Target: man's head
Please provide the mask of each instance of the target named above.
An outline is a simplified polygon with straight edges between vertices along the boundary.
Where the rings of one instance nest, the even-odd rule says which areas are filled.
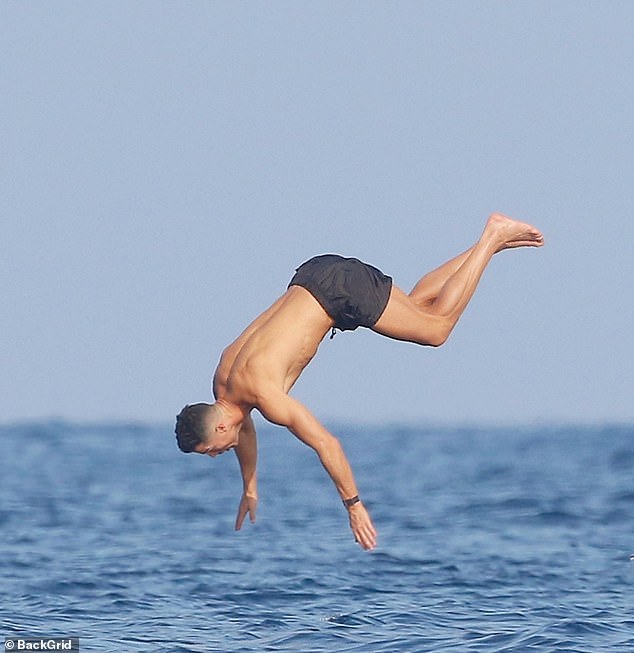
[[[175,430],[178,447],[185,453],[194,452],[208,454],[212,457],[235,447],[238,442],[239,425],[230,424],[221,407],[216,404],[197,403],[185,406],[176,419],[176,426]]]

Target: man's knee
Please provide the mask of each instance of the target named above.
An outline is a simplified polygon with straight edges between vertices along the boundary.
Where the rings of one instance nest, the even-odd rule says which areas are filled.
[[[436,321],[430,329],[426,329],[426,332],[423,344],[433,347],[439,347],[445,344],[448,339],[454,325],[450,321],[441,318]]]
[[[449,336],[449,332],[440,332],[434,333],[428,340],[425,344],[432,347],[439,347],[445,344]]]

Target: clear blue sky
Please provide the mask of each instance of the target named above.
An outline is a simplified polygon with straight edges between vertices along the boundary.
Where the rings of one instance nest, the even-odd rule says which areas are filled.
[[[490,212],[501,211],[538,225],[548,240],[544,249],[505,252],[493,260],[473,301],[447,345],[435,350],[394,342],[362,329],[325,342],[294,391],[323,420],[388,421],[469,421],[634,420],[634,302],[632,250],[634,239],[634,5],[630,2],[538,1],[436,2],[127,2],[3,2],[0,6],[1,78],[0,421],[46,418],[171,420],[184,403],[208,398],[210,379],[222,348],[284,289],[296,265],[315,253],[334,252],[360,257],[384,269],[408,289],[423,273],[472,244]]]

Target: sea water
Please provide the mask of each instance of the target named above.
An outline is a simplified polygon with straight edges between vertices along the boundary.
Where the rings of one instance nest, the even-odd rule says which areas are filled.
[[[82,651],[145,652],[256,652],[267,651],[393,653],[508,651],[630,653],[634,650],[634,470],[634,426],[444,427],[329,425],[341,439],[354,468],[360,492],[379,531],[378,548],[368,554],[355,545],[343,506],[314,453],[282,429],[260,425],[259,504],[256,524],[232,530],[242,488],[235,457],[231,452],[215,459],[177,451],[171,425],[85,425],[52,422],[0,426],[3,465],[0,474],[0,623],[4,637],[80,637]]]

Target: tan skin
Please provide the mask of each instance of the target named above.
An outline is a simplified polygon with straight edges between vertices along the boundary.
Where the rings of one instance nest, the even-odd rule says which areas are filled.
[[[224,350],[214,376],[213,387],[220,418],[210,425],[208,439],[196,447],[196,452],[215,456],[230,449],[236,450],[243,480],[243,493],[236,520],[236,530],[240,529],[247,513],[254,522],[257,504],[257,485],[256,476],[257,450],[256,433],[250,413],[254,407],[270,422],[284,426],[299,439],[314,450],[331,478],[341,498],[346,500],[359,494],[352,470],[338,439],[321,424],[305,406],[288,394],[301,373],[315,355],[320,344],[333,325],[333,320],[306,289],[292,285],[273,305],[252,322],[238,338]],[[480,240],[471,248],[423,277],[408,295],[394,285],[386,309],[372,329],[378,333],[392,338],[430,346],[439,346],[445,342],[474,293],[483,272],[494,254],[505,249],[528,246],[539,247],[544,243],[542,234],[532,226],[494,213],[489,219]],[[350,527],[357,542],[368,551],[376,546],[377,532],[363,503],[359,502],[348,508]]]

